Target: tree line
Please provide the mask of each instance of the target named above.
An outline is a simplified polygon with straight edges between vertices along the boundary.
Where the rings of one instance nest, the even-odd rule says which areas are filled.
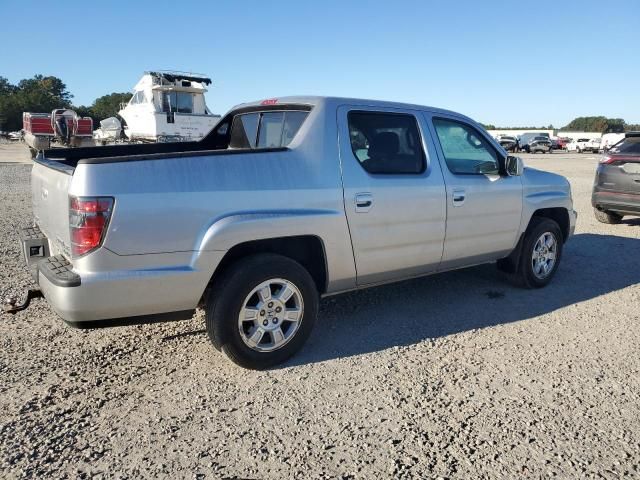
[[[627,124],[623,118],[609,118],[602,116],[591,116],[587,117],[577,117],[560,130],[567,131],[582,131],[589,132],[612,133],[620,133],[628,131],[636,131],[640,130],[640,124]]]
[[[67,87],[62,80],[54,76],[35,75],[33,78],[20,80],[17,84],[13,84],[4,77],[0,76],[0,131],[14,131],[22,129],[22,112],[28,112],[49,113],[53,110],[59,108],[69,108],[74,110],[81,116],[88,116],[92,118],[96,128],[100,120],[116,115],[120,108],[120,104],[128,101],[131,97],[131,93],[121,92],[116,92],[99,97],[89,106],[75,106],[72,102],[73,95],[68,91]]]
[[[552,125],[537,127],[497,127],[492,124],[483,124],[483,127],[488,130],[556,130],[560,132],[565,131],[597,132],[600,133],[620,133],[630,131],[640,131],[640,124],[627,124],[624,119],[618,118],[609,118],[602,116],[590,116],[588,117],[577,117],[565,126],[557,129]]]

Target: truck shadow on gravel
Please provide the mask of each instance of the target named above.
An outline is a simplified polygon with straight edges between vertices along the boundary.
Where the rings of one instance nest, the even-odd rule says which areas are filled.
[[[399,346],[405,346],[452,334],[530,319],[640,283],[640,239],[610,235],[577,234],[566,244],[561,265],[552,283],[544,289],[526,290],[512,286],[493,265],[485,265],[341,295],[323,300],[317,322],[311,337],[302,350],[282,367],[287,367],[364,354]]]

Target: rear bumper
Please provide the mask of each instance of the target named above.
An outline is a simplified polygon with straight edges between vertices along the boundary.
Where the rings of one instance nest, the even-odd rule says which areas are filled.
[[[87,328],[174,320],[190,318],[198,304],[211,275],[209,270],[202,270],[190,265],[119,269],[100,272],[78,270],[63,256],[48,256],[48,239],[38,231],[38,240],[20,238],[27,263],[45,298],[55,312],[66,322],[76,327]],[[223,252],[210,252],[216,255],[206,257],[206,261],[213,261]],[[129,262],[139,261],[142,254]],[[39,250],[34,246],[42,246]],[[39,253],[39,256],[29,255]]]
[[[605,191],[594,191],[592,195],[592,206],[597,209],[618,212],[633,215],[640,215],[640,194]]]

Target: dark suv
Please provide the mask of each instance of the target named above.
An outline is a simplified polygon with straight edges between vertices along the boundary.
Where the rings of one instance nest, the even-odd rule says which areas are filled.
[[[624,139],[614,145],[602,159],[599,164],[596,173],[592,196],[592,203],[597,220],[603,223],[613,224],[620,223],[624,215],[631,215],[640,216],[640,132],[628,132]]]

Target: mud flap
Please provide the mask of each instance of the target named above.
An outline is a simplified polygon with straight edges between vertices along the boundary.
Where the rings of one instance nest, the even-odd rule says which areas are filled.
[[[506,273],[514,274],[517,272],[520,261],[522,249],[522,246],[525,234],[523,233],[520,238],[516,246],[513,250],[508,256],[497,261],[497,265],[498,269]]]

